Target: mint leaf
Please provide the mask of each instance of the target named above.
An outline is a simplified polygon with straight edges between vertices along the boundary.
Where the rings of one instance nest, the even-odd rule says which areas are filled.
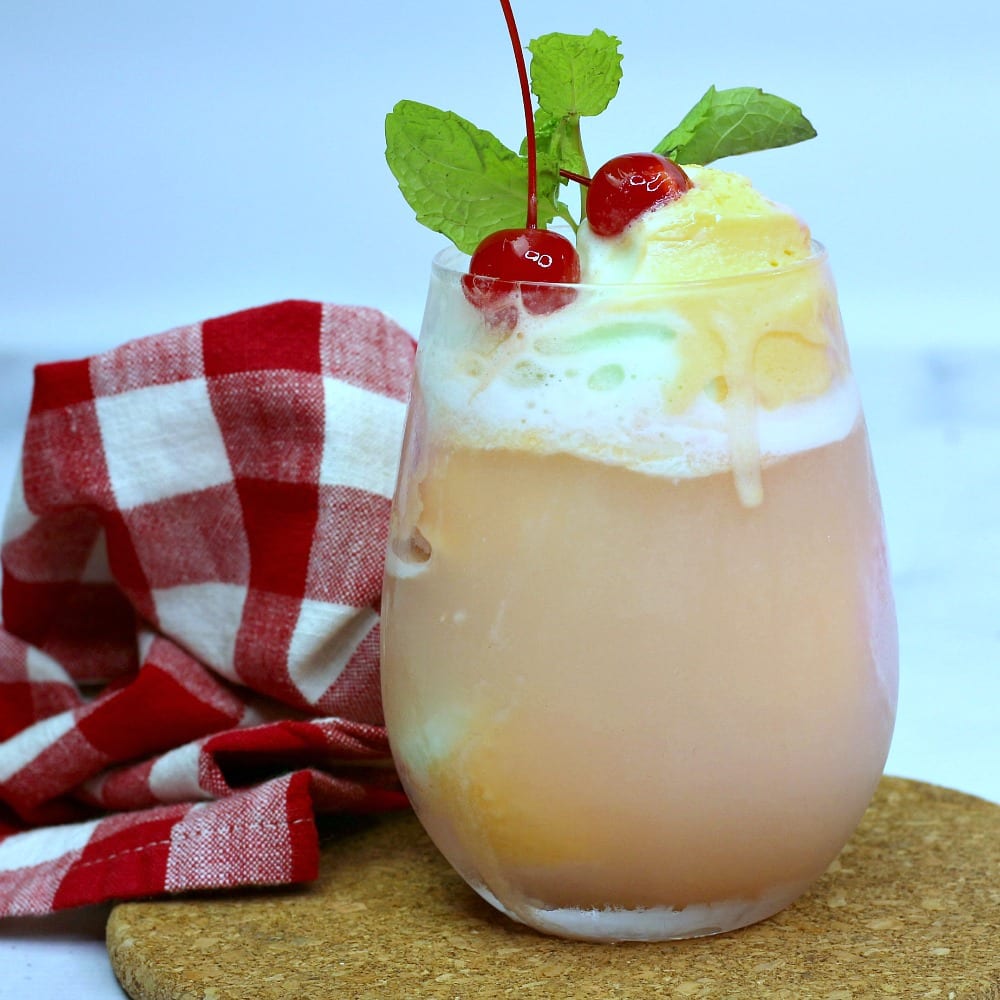
[[[554,199],[558,194],[558,190],[562,179],[559,174],[560,164],[558,137],[559,121],[547,117],[540,110],[535,113],[535,126],[537,161],[537,174],[539,199],[549,195]],[[525,164],[525,170],[527,174],[527,138],[522,143],[519,152]]]
[[[496,138],[455,113],[412,101],[400,101],[385,120],[386,159],[403,195],[415,212],[418,221],[450,239],[463,252],[472,253],[485,236],[500,229],[524,227],[527,195],[527,167],[525,161]],[[545,225],[557,214],[553,199],[540,189],[538,212],[540,227]]]
[[[585,175],[588,171],[587,163],[579,139],[578,120],[571,116],[559,118],[553,116],[543,109],[539,109],[535,115],[536,143],[539,149],[552,157],[556,164],[556,171],[563,169]],[[522,156],[526,150],[526,141],[522,146]],[[567,183],[564,178],[560,178],[562,183]]]
[[[725,157],[793,144],[814,137],[817,133],[797,105],[756,88],[744,87],[718,91],[713,85],[684,118],[681,123],[658,143],[654,151],[677,162],[703,165]]]
[[[565,119],[555,119],[539,108],[534,115],[537,156],[537,172],[539,203],[552,204],[554,215],[566,222],[575,233],[578,227],[578,222],[567,205],[559,199],[561,185],[569,182],[559,174],[561,168],[573,169],[582,173],[585,169],[585,161],[581,169],[574,166],[578,161],[582,162],[582,152],[579,157],[572,151],[565,151]],[[521,143],[520,152],[527,171],[527,138]]]
[[[588,171],[586,160],[579,142],[578,120],[571,117],[557,119],[541,108],[534,115],[539,182],[540,189],[545,189],[546,184],[554,193],[560,184],[568,184],[568,180],[558,174],[562,168],[584,176]],[[527,157],[527,139],[521,142],[519,153],[523,157]]]
[[[622,76],[620,47],[620,40],[596,28],[589,36],[551,33],[532,40],[528,47],[532,55],[530,71],[532,90],[538,98],[539,106],[555,118],[570,116],[595,116],[603,112],[616,94]]]
[[[582,175],[589,173],[583,147],[580,123],[581,117],[600,115],[616,95],[622,75],[619,39],[596,28],[589,36],[551,33],[532,40],[528,47],[532,57],[530,67],[531,86],[540,104],[535,116],[536,136],[541,158],[555,166],[554,182],[548,187],[552,174],[540,166],[540,189],[551,195],[559,215],[576,228],[576,223],[567,206],[556,200],[563,180],[557,171],[563,169]]]

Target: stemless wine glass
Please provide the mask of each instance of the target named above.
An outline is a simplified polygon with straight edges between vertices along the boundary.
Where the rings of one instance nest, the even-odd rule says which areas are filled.
[[[817,243],[810,258],[766,271],[706,281],[624,286],[576,285],[560,299],[546,296],[546,286],[508,286],[508,294],[471,305],[462,277],[468,259],[447,251],[434,260],[393,514],[383,599],[382,670],[385,717],[398,770],[420,820],[443,854],[478,893],[507,915],[546,933],[591,940],[660,940],[723,932],[763,919],[794,901],[834,859],[863,815],[884,766],[895,716],[897,646],[880,503],[826,254]]]

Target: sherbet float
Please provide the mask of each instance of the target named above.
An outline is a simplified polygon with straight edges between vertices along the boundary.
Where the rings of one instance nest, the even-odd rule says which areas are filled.
[[[831,863],[864,812],[885,761],[896,708],[896,632],[878,496],[827,259],[802,222],[735,175],[708,166],[672,165],[669,197],[647,199],[623,225],[576,223],[572,281],[525,285],[519,269],[563,267],[527,225],[505,242],[465,231],[433,268],[391,529],[383,605],[383,700],[394,756],[417,813],[437,845],[474,889],[511,917],[548,933],[597,940],[653,940],[716,933],[765,918],[795,900]],[[587,41],[562,35],[558,50],[587,50]],[[574,156],[565,173],[587,179]],[[531,44],[536,61],[550,48]]]

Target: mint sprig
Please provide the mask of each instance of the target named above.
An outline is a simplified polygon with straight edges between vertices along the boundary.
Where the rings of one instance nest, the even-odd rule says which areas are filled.
[[[621,65],[620,40],[596,28],[589,36],[549,33],[531,41],[527,47],[532,55],[530,67],[531,88],[538,99],[539,106],[556,118],[600,115],[616,95],[622,75]]]
[[[412,101],[400,101],[385,120],[386,159],[404,197],[421,223],[451,239],[460,250],[471,254],[485,237],[500,229],[524,227],[527,196],[527,168],[525,144],[517,153],[492,134],[454,113]],[[575,228],[578,220],[560,197],[562,170],[585,176],[590,175],[581,135],[581,118],[602,115],[617,93],[622,74],[619,39],[596,28],[590,35],[546,34],[529,43],[531,88],[539,102],[534,116],[538,156],[538,225],[543,228],[558,216]],[[676,126],[652,150],[681,164],[706,164],[726,157],[794,144],[817,135],[797,105],[756,88],[744,87],[719,90],[712,86]],[[581,219],[583,215],[585,189],[581,189]]]
[[[719,91],[712,85],[677,127],[669,132],[652,150],[681,164],[690,163],[703,165],[726,157],[790,145],[814,137],[817,133],[799,107],[784,99],[749,86]]]
[[[413,101],[400,101],[386,119],[387,160],[404,196],[421,223],[451,239],[460,250],[471,254],[486,235],[499,229],[524,227],[528,169],[525,160],[492,135],[457,114]],[[557,213],[551,198],[539,197],[539,226],[546,226]]]
[[[534,120],[540,156],[553,163],[556,191],[562,179],[558,170],[563,169],[582,175],[590,173],[583,146],[580,122],[582,117],[595,117],[604,112],[617,93],[622,75],[619,39],[596,28],[590,35],[547,34],[531,41],[528,47],[532,57],[530,65],[531,89],[538,99],[539,109]],[[574,226],[575,222],[567,210],[561,214]],[[583,200],[581,192],[581,216]]]

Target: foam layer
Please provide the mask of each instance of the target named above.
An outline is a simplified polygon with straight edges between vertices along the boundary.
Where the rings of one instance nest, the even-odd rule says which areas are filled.
[[[522,313],[514,333],[499,336],[457,291],[442,295],[433,331],[423,337],[418,375],[433,434],[443,434],[451,444],[475,448],[507,448],[543,454],[567,453],[656,475],[683,477],[724,471],[734,467],[733,419],[752,430],[763,463],[844,438],[854,426],[860,413],[858,395],[840,348],[839,320],[821,259],[775,275],[770,274],[717,287],[715,283],[696,283],[664,291],[652,285],[581,289],[574,303],[546,317]]]
[[[745,177],[696,165],[688,169],[692,190],[640,217],[621,234],[601,238],[582,225],[577,239],[585,281],[570,304],[542,316],[529,313],[517,293],[503,304],[504,323],[492,321],[467,303],[458,281],[468,259],[453,259],[454,272],[436,268],[417,370],[432,432],[450,447],[507,448],[542,454],[566,453],[659,476],[691,477],[732,469],[743,504],[752,506],[762,501],[761,468],[785,456],[842,439],[855,425],[861,412],[849,368],[833,283],[822,248],[812,242],[808,228],[793,213],[761,196]]]

